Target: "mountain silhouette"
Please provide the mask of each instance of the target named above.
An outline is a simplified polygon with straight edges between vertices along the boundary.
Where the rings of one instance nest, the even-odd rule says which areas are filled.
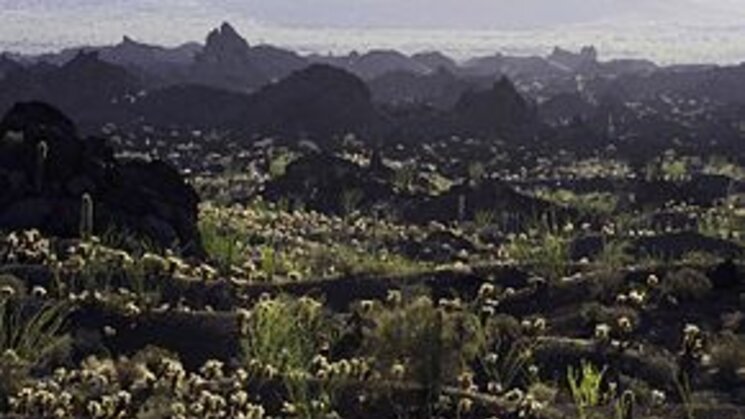
[[[48,64],[40,64],[13,72],[0,82],[0,112],[9,109],[15,102],[33,100],[48,102],[59,108],[66,114],[71,116],[83,126],[95,125],[101,122],[117,118],[117,105],[141,90],[142,86],[139,79],[122,67],[101,60],[98,52],[81,52],[74,59],[59,67]]]
[[[189,85],[173,86],[150,92],[130,108],[129,112],[148,122],[163,126],[184,126],[223,127],[240,130],[249,134],[268,135],[308,136],[320,140],[332,135],[363,131],[375,126],[376,112],[367,86],[355,76],[343,70],[325,65],[314,65],[295,72],[278,82],[270,84],[252,94],[239,93],[201,85]]]
[[[346,71],[326,65],[314,65],[303,70],[297,71],[278,83],[269,85],[251,97],[249,111],[249,124],[254,132],[271,133],[304,133],[315,136],[325,136],[369,129],[374,122],[375,112],[368,87],[359,79]]]
[[[197,55],[192,70],[193,81],[214,87],[245,92],[255,91],[268,83],[287,76],[292,72],[307,66],[307,61],[293,52],[265,45],[253,47],[228,23],[224,23],[221,27],[210,32],[203,50]]]
[[[461,135],[495,137],[515,137],[528,132],[540,125],[536,112],[530,104],[522,97],[513,84],[508,78],[503,77],[488,90],[475,92],[471,91],[465,93],[456,104],[452,111],[453,124],[452,131]]]

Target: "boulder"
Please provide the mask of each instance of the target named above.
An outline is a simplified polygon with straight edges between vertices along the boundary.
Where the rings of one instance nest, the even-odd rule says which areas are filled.
[[[374,168],[363,167],[351,162],[327,153],[313,153],[296,160],[288,166],[284,175],[268,183],[263,192],[264,198],[270,201],[288,200],[292,203],[300,202],[307,208],[328,214],[343,215],[349,211],[368,209],[394,199],[396,194],[386,180],[376,176]]]
[[[417,223],[424,223],[432,221],[445,222],[460,220],[475,220],[480,213],[493,215],[494,222],[509,230],[517,230],[532,222],[539,220],[541,217],[550,216],[560,223],[576,215],[568,209],[554,205],[546,201],[520,193],[503,181],[488,179],[474,184],[468,182],[454,186],[446,192],[438,196],[432,197],[424,197],[413,203],[405,210],[404,217],[409,221]]]
[[[682,231],[671,233],[664,233],[652,236],[642,237],[618,237],[618,239],[627,240],[629,245],[627,250],[629,254],[636,258],[652,257],[664,259],[680,259],[688,254],[699,253],[704,253],[726,258],[736,257],[742,254],[742,248],[734,242],[706,236],[692,231]],[[602,236],[598,234],[579,236],[571,244],[571,256],[574,261],[586,257],[592,259],[596,258],[603,250],[604,240]]]
[[[523,98],[509,79],[504,77],[492,85],[491,89],[483,91],[469,91],[463,94],[451,111],[453,120],[451,131],[460,135],[493,138],[520,139],[531,138],[540,124],[537,112],[527,100]]]
[[[632,252],[637,255],[649,255],[655,257],[670,258],[675,259],[680,258],[690,253],[704,253],[716,255],[722,257],[739,257],[742,253],[742,248],[735,243],[726,240],[705,236],[699,233],[693,232],[678,232],[641,238],[632,244]]]
[[[188,253],[201,252],[197,226],[198,197],[192,188],[186,184],[177,171],[161,161],[122,161],[115,159],[111,148],[101,139],[78,137],[75,125],[57,109],[43,102],[17,103],[0,122],[0,186],[6,186],[0,200],[0,229],[21,229],[36,228],[46,233],[62,237],[73,237],[79,234],[82,195],[90,194],[94,205],[94,233],[102,234],[112,230],[129,232],[162,247],[177,246]]]
[[[742,277],[741,270],[738,266],[732,259],[728,259],[709,270],[708,276],[712,283],[714,289],[717,290],[730,292],[741,288],[742,282]]]
[[[473,253],[477,249],[471,241],[464,237],[457,235],[450,231],[444,230],[430,233],[423,240],[408,240],[400,244],[400,249],[403,254],[412,259],[440,263],[451,263],[466,255]]]

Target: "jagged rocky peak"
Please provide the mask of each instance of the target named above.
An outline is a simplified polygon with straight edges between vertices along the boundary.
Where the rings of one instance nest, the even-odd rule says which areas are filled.
[[[143,49],[165,48],[155,45],[151,45],[141,41],[136,40],[128,35],[123,35],[121,42],[116,46],[120,47],[136,49]]]
[[[95,50],[87,52],[81,50],[74,58],[62,66],[58,72],[56,72],[56,77],[60,77],[68,83],[70,88],[74,88],[74,85],[81,80],[85,80],[88,88],[97,83],[102,83],[107,86],[112,86],[116,84],[120,86],[127,86],[136,84],[136,79],[122,67],[116,64],[109,62],[104,59],[106,52],[97,51]]]
[[[598,54],[597,49],[593,46],[585,46],[577,53],[559,47],[555,47],[548,59],[556,63],[569,67],[570,69],[577,70],[584,66],[587,66],[596,64],[598,59]]]
[[[598,56],[597,49],[591,45],[582,47],[578,53],[573,52],[569,50],[556,46],[552,52],[551,57],[557,57],[568,56],[587,59],[588,60],[597,60]]]
[[[586,46],[582,48],[580,52],[580,56],[592,61],[597,61],[598,57],[598,53],[596,48],[593,46]]]
[[[137,45],[140,44],[133,39],[126,35],[124,35],[121,42],[122,45]]]
[[[212,50],[218,52],[240,53],[249,49],[249,44],[229,23],[225,22],[219,27],[210,32],[207,38],[206,49],[208,51]]]
[[[124,69],[103,60],[99,51],[86,51],[80,50],[73,59],[63,65],[57,73],[58,76],[67,78],[74,81],[74,79],[85,80],[89,84],[96,80],[106,80],[111,83],[114,79],[121,80],[129,79],[129,75]]]

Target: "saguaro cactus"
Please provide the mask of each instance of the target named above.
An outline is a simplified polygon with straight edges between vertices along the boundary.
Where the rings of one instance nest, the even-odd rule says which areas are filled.
[[[81,204],[80,229],[80,237],[84,240],[89,240],[93,234],[94,212],[94,206],[93,199],[90,194],[86,193],[82,195]]]
[[[466,196],[462,194],[458,196],[458,202],[457,213],[458,221],[462,222],[465,221],[467,207]]]
[[[44,184],[44,180],[46,163],[48,156],[49,149],[48,145],[45,141],[41,141],[37,144],[36,151],[36,159],[35,176],[34,181],[36,192],[39,193],[42,191]]]

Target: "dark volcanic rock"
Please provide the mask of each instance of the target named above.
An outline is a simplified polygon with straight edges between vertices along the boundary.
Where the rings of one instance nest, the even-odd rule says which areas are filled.
[[[576,119],[585,120],[595,111],[595,107],[586,100],[578,93],[560,93],[550,98],[541,104],[539,108],[540,117],[546,122],[556,124],[567,124],[572,122]]]
[[[742,284],[742,273],[739,267],[734,262],[731,258],[715,267],[708,272],[708,276],[715,290],[729,290],[738,289]]]
[[[334,134],[358,133],[369,129],[376,122],[376,114],[368,88],[360,79],[345,71],[326,65],[315,65],[296,72],[280,82],[268,86],[250,97],[250,103],[246,116],[252,131],[258,133],[275,133],[304,134],[321,138]]]
[[[305,59],[293,52],[269,46],[261,46],[251,47],[247,41],[228,23],[224,23],[220,28],[212,31],[208,36],[203,51],[196,56],[196,60],[192,70],[195,81],[215,87],[245,92],[255,90],[274,80],[288,76],[292,72],[306,67],[308,63]]]
[[[264,197],[271,201],[278,201],[285,198],[293,202],[301,202],[307,208],[329,214],[342,214],[351,209],[358,209],[369,208],[376,204],[390,201],[395,195],[391,186],[384,180],[373,175],[373,170],[361,167],[356,164],[328,154],[313,154],[295,161],[288,166],[284,175],[268,184],[264,191]]]
[[[742,248],[736,244],[732,242],[720,239],[708,237],[698,233],[692,232],[681,232],[641,238],[632,245],[634,254],[676,259],[690,253],[697,252],[708,253],[725,257],[735,257],[742,254]]]
[[[627,238],[629,242],[628,252],[636,258],[653,257],[667,259],[679,259],[689,253],[707,253],[728,258],[742,254],[741,246],[729,241],[705,236],[695,232],[684,231],[682,232],[670,233],[638,238]],[[585,257],[593,259],[603,251],[604,239],[599,235],[589,235],[577,238],[572,244],[571,257],[576,260]]]
[[[420,223],[431,221],[446,222],[461,219],[468,220],[474,220],[479,212],[491,212],[495,217],[495,222],[508,229],[516,229],[545,215],[549,215],[561,218],[568,214],[568,210],[553,205],[545,201],[522,194],[514,190],[509,184],[496,180],[487,180],[474,185],[464,184],[455,186],[445,193],[436,197],[423,199],[408,208],[404,215],[407,220]]]
[[[315,65],[296,72],[278,82],[268,85],[251,95],[202,85],[177,85],[149,92],[129,109],[130,113],[147,122],[161,126],[218,127],[237,129],[247,134],[266,135],[286,135],[294,137],[309,138],[320,142],[335,134],[343,135],[352,132],[361,135],[377,127],[378,118],[367,87],[361,80],[346,71],[323,65]]]
[[[524,99],[507,78],[501,78],[490,90],[475,92],[468,92],[463,95],[453,109],[453,133],[471,136],[476,136],[513,138],[519,136],[524,136],[535,130],[539,124],[537,113],[533,107]]]
[[[455,261],[459,258],[461,253],[471,253],[476,249],[473,243],[466,238],[455,234],[449,231],[437,231],[427,235],[423,240],[410,240],[405,242],[400,245],[401,252],[408,257],[413,259],[438,263],[447,263]]]
[[[711,206],[718,200],[728,196],[734,183],[732,179],[722,175],[696,175],[690,180],[679,182],[675,182],[660,180],[650,181],[640,180],[634,187],[633,191],[637,205],[644,207],[660,207],[669,202],[683,202],[694,205]]]
[[[94,204],[94,232],[100,234],[112,228],[146,237],[154,243],[164,247],[176,244],[188,252],[199,252],[200,242],[196,227],[198,197],[191,187],[187,186],[175,170],[161,162],[121,162],[116,160],[111,149],[100,139],[80,139],[72,122],[55,108],[41,102],[17,103],[0,123],[0,185],[6,185],[0,198],[0,228],[7,229],[37,228],[47,233],[70,238],[79,234],[82,194],[90,194]]]

